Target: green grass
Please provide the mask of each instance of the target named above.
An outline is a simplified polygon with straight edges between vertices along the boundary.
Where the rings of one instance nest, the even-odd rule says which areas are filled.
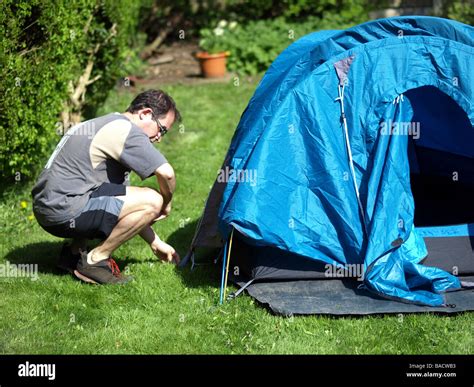
[[[219,283],[219,268],[212,265],[198,267],[194,272],[158,262],[141,239],[134,238],[115,252],[119,266],[135,277],[135,281],[125,286],[89,286],[55,270],[55,263],[62,241],[47,234],[34,221],[28,218],[31,214],[30,183],[9,188],[3,195],[0,207],[0,263],[39,263],[39,277],[37,281],[15,278],[0,279],[0,353],[106,354],[115,353],[207,353],[211,354],[248,353],[284,354],[299,353],[326,354],[465,354],[473,352],[474,314],[465,313],[450,317],[430,314],[355,318],[336,318],[316,316],[285,318],[273,315],[257,304],[248,296],[242,296],[222,306],[218,305]],[[174,85],[165,88],[175,99],[185,119],[181,132],[177,126],[159,147],[175,168],[178,182],[173,211],[168,219],[155,225],[157,233],[178,249],[183,257],[189,244],[209,190],[222,161],[239,118],[256,86],[256,82],[244,82],[237,88],[232,83],[194,86]],[[123,111],[136,91],[120,90],[112,94],[101,112]],[[133,184],[156,186],[153,180],[141,182],[134,175]],[[28,202],[26,208],[20,207],[23,200]]]

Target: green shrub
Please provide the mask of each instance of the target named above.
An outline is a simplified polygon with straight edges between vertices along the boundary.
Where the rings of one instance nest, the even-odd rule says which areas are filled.
[[[471,0],[466,1],[452,1],[448,3],[447,17],[464,23],[470,25],[474,25],[474,2]]]
[[[65,0],[3,0],[0,4],[0,56],[0,164],[4,181],[13,178],[17,180],[33,175],[59,138],[58,133],[61,112],[67,110],[80,116],[86,108],[91,114],[103,102],[118,76],[126,76],[125,62],[129,37],[134,35],[139,7],[133,0],[106,1],[84,0],[69,1]],[[85,103],[81,100],[78,106],[71,104],[71,88],[76,86],[88,63],[92,59],[93,65],[89,80],[97,79],[87,87]]]
[[[246,74],[255,74],[265,71],[282,50],[283,51],[294,40],[290,39],[298,36],[303,35],[307,32],[303,31],[302,24],[297,24],[298,31],[293,30],[291,26],[282,18],[271,20],[252,21],[242,26],[238,26],[235,34],[229,35],[227,42],[227,50],[231,52],[228,61],[228,67],[230,71]],[[296,32],[292,37],[292,31]]]
[[[208,18],[217,17],[216,21],[220,19],[231,19],[243,23],[254,20],[274,19],[281,17],[287,20],[300,21],[309,16],[321,19],[328,16],[344,13],[344,18],[347,18],[348,14],[359,15],[362,8],[368,10],[381,7],[386,0],[298,0],[282,0],[278,1],[270,0],[228,0],[224,1],[214,0],[207,0],[199,3],[220,3],[220,7],[216,4],[208,7]]]
[[[228,51],[229,42],[232,42],[239,34],[239,30],[237,29],[238,23],[235,21],[228,22],[228,21],[224,19],[219,21],[214,28],[205,28],[200,30],[200,38],[199,45],[202,50],[211,54]]]
[[[224,41],[220,44],[229,51],[228,66],[229,70],[245,74],[256,74],[265,71],[282,51],[289,45],[303,36],[315,31],[326,29],[344,29],[367,20],[366,12],[361,6],[357,13],[353,11],[346,13],[343,9],[338,15],[327,15],[323,18],[311,17],[299,22],[289,21],[282,17],[270,20],[251,21],[244,25],[238,25],[234,33],[222,36]]]

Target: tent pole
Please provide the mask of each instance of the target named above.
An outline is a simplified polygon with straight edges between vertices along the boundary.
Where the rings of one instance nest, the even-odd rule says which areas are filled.
[[[230,257],[232,244],[233,234],[234,228],[232,227],[231,233],[229,238],[225,244],[224,246],[223,259],[222,271],[221,278],[220,301],[221,306],[222,305],[225,298],[225,294],[227,285],[228,273]]]
[[[348,154],[350,170],[351,170],[352,179],[360,212],[363,222],[363,229],[367,237],[368,235],[367,223],[365,217],[364,208],[361,201],[355,172],[352,155],[351,147],[350,143],[346,116],[344,106],[344,92],[346,83],[345,81],[342,85],[338,85],[339,97],[336,99],[340,101],[341,113],[346,145],[346,149]]]
[[[223,302],[224,286],[225,275],[225,271],[227,255],[227,250],[228,242],[227,240],[224,246],[223,256],[222,271],[221,278],[220,297],[220,302],[219,302],[222,306]]]
[[[223,297],[225,300],[226,291],[227,287],[228,275],[229,267],[231,252],[233,236],[234,228],[232,228],[229,245],[227,261],[225,276],[224,288],[224,292]]]

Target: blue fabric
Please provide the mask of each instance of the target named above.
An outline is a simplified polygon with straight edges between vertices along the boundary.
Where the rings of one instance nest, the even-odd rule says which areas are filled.
[[[456,102],[472,127],[474,120],[473,98],[474,76],[471,65],[474,54],[474,28],[454,21],[428,17],[402,17],[374,21],[343,31],[325,31],[309,35],[291,46],[280,55],[263,78],[241,119],[227,155],[225,165],[237,174],[254,173],[255,181],[231,180],[226,186],[219,211],[219,225],[224,238],[228,236],[231,223],[257,245],[276,247],[300,255],[332,264],[363,264],[366,269],[365,283],[368,288],[387,297],[427,305],[438,306],[443,304],[442,290],[460,288],[459,279],[443,271],[418,265],[419,261],[426,256],[426,249],[413,224],[414,204],[410,186],[410,167],[407,155],[408,135],[385,135],[381,129],[392,123],[411,122],[413,114],[412,103],[406,98],[397,97],[409,90],[425,86],[436,87]],[[338,98],[338,80],[334,64],[353,55],[344,92],[344,104],[357,185],[363,209],[361,213],[353,183],[341,117],[341,104]],[[472,155],[472,149],[461,143],[458,135],[448,127],[432,124],[429,129],[435,139],[438,132],[442,137],[447,151],[460,151],[465,156]],[[473,134],[463,127],[463,132],[469,138]]]

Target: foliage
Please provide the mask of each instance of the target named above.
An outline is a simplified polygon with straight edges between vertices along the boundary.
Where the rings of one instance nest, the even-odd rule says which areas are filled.
[[[319,18],[338,15],[342,12],[346,14],[344,17],[347,18],[348,13],[359,14],[361,6],[369,10],[373,4],[379,4],[379,0],[374,1],[354,0],[284,0],[276,2],[269,0],[261,0],[251,1],[252,6],[249,7],[250,0],[234,0],[229,2],[228,11],[237,13],[247,20],[266,19],[280,17],[293,21],[303,19],[309,15]]]
[[[193,1],[185,0],[178,0],[171,2],[167,0],[141,0],[142,4],[140,16],[141,21],[140,30],[145,32],[148,36],[148,41],[152,41],[157,34],[169,25],[174,16],[181,15],[181,20],[179,25],[169,37],[171,39],[179,39],[179,31],[185,31],[186,36],[198,36],[200,30],[209,28],[216,25],[221,20],[231,20],[236,21],[240,24],[245,24],[252,21],[273,19],[281,17],[292,22],[304,20],[308,15],[319,18],[342,15],[342,19],[348,20],[348,14],[359,14],[362,8],[367,12],[375,6],[379,6],[380,0],[373,1],[365,0],[284,0],[276,2],[272,0],[197,0]]]
[[[229,70],[247,74],[256,74],[267,70],[270,65],[281,52],[289,45],[301,37],[307,34],[318,30],[327,29],[344,29],[364,21],[365,15],[364,9],[360,8],[357,12],[353,11],[346,13],[342,11],[337,15],[328,15],[322,18],[312,17],[308,17],[305,21],[297,22],[292,22],[282,17],[271,20],[267,20],[251,21],[244,25],[239,25],[233,35],[225,36],[222,43],[230,53],[228,60],[228,66]]]
[[[459,1],[454,1],[448,2],[447,17],[464,23],[470,25],[474,25],[474,4],[472,0],[465,1],[461,1],[457,0]]]
[[[133,0],[78,0],[73,2],[66,0],[20,0],[5,0],[0,3],[0,98],[0,164],[3,176],[18,180],[32,175],[58,138],[59,116],[70,96],[72,87],[77,83],[91,57],[94,62],[90,78],[98,80],[87,87],[86,106],[91,114],[104,100],[119,75],[126,76],[122,63],[125,61],[130,37],[134,35],[137,21],[138,7]],[[110,36],[114,23],[116,32],[115,36]],[[91,56],[98,44],[101,48]]]
[[[299,38],[314,31],[326,29],[344,29],[364,22],[369,20],[368,12],[376,8],[383,8],[387,6],[387,2],[383,0],[372,2],[364,0],[286,0],[276,3],[269,0],[259,0],[252,2],[252,7],[248,7],[248,1],[231,0],[227,2],[226,10],[227,14],[235,15],[233,20],[238,20],[239,24],[232,34],[223,34],[219,37],[218,46],[220,51],[231,51],[228,60],[228,68],[232,71],[245,74],[255,74],[265,71],[279,54],[290,44]],[[444,16],[469,24],[474,24],[474,13],[471,1],[452,0],[445,3]],[[205,31],[206,37],[212,34],[212,29],[208,28],[201,31],[201,39]],[[262,20],[253,20],[260,17]]]
[[[199,45],[202,50],[210,54],[228,51],[228,43],[234,41],[238,37],[237,28],[238,23],[234,21],[228,22],[226,20],[222,20],[213,28],[205,28],[200,31],[200,37]]]

